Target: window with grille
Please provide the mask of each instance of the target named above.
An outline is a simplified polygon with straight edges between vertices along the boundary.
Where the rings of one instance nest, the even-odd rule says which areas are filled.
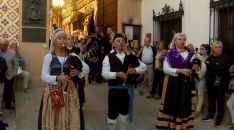
[[[214,28],[212,29],[210,29],[210,36],[209,40],[211,44],[215,39],[219,40],[223,42],[224,48],[223,52],[228,55],[228,57],[231,65],[232,64],[234,63],[234,0],[221,0],[215,1],[211,0],[210,7],[210,28]],[[215,19],[216,20],[211,20],[211,19]],[[212,33],[213,35],[213,36],[211,35]],[[217,36],[214,35],[217,34]]]
[[[173,37],[174,33],[177,33],[182,31],[182,22],[181,18],[176,18],[178,19],[172,19],[164,21],[159,22],[160,32],[160,40],[166,41],[164,42],[167,44],[169,44],[171,41]]]
[[[175,10],[168,5],[166,3],[165,5],[162,9],[162,12],[160,12],[159,11],[158,16],[154,10],[153,11],[153,41],[154,43],[160,40],[163,40],[168,45],[171,41],[175,33],[181,32],[182,30],[182,16],[184,15],[183,4],[181,0],[179,4],[179,10],[177,11],[173,11]]]

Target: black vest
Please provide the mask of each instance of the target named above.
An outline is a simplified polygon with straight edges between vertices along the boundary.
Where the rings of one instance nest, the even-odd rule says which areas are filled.
[[[65,74],[69,74],[68,65],[69,63],[67,59],[63,65],[61,65],[61,62],[60,64],[59,60],[56,54],[54,53],[56,52],[52,52],[52,59],[50,65],[51,70],[50,73],[52,75],[60,75],[62,70],[62,66],[63,68],[63,73]]]
[[[135,68],[139,66],[140,64],[137,57],[135,55],[131,54],[127,55],[126,53],[123,64],[117,56],[116,57],[116,52],[115,52],[108,54],[108,55],[110,66],[110,71],[113,72],[121,72],[121,71],[126,73],[128,69],[128,67],[132,67]],[[117,79],[112,79],[108,81],[108,85],[111,86],[116,86],[123,85],[124,81],[124,80],[118,77],[115,78]],[[125,84],[128,85],[133,85],[137,77],[137,75],[135,74],[128,74],[128,77]]]

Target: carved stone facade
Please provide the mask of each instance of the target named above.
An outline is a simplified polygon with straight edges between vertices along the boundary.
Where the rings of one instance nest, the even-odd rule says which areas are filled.
[[[72,33],[80,34],[83,33],[82,35],[86,34],[87,26],[91,12],[93,11],[94,17],[95,25],[100,27],[100,31],[104,32],[105,27],[110,26],[112,27],[115,32],[122,32],[123,30],[123,24],[128,24],[141,25],[141,0],[136,1],[134,0],[127,0],[129,1],[123,0],[65,0],[65,4],[63,8],[64,12],[62,15],[62,28],[64,28],[67,32]],[[54,21],[50,20],[50,28],[51,26],[53,22]],[[51,16],[50,19],[54,19]]]
[[[96,16],[97,8],[97,1],[99,0],[66,0],[63,8],[63,12],[61,16],[62,18],[61,23],[62,21],[62,23],[61,27],[65,29],[66,32],[71,33],[79,33],[83,32],[88,29],[87,28],[86,25],[92,11],[93,9],[94,13],[94,16]],[[82,35],[84,35],[83,33]]]

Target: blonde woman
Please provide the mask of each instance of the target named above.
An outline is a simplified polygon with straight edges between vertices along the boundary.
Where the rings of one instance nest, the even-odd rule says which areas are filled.
[[[149,96],[147,96],[147,98],[151,98],[160,99],[162,95],[163,82],[164,76],[162,60],[163,57],[166,52],[166,48],[165,48],[166,46],[164,41],[159,41],[157,48],[157,53],[155,57],[155,62],[153,72],[154,70],[154,76],[153,87],[151,91]],[[156,96],[156,91],[158,85],[158,93]]]
[[[166,52],[165,57],[163,64],[163,68],[164,72],[167,76],[165,76],[163,89],[161,101],[161,105],[160,110],[158,116],[158,121],[156,127],[156,128],[161,129],[170,129],[183,130],[194,127],[193,126],[193,106],[192,99],[193,95],[192,92],[194,92],[194,86],[191,81],[190,78],[192,71],[189,67],[191,56],[185,47],[186,39],[186,35],[182,33],[177,33],[173,39],[173,48],[170,49]]]

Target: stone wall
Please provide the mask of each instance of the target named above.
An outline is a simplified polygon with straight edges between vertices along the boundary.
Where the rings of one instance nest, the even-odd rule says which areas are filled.
[[[0,37],[2,37],[6,38],[11,42],[9,43],[14,42],[18,43],[19,41],[19,33],[20,29],[19,22],[19,0],[0,0]]]

